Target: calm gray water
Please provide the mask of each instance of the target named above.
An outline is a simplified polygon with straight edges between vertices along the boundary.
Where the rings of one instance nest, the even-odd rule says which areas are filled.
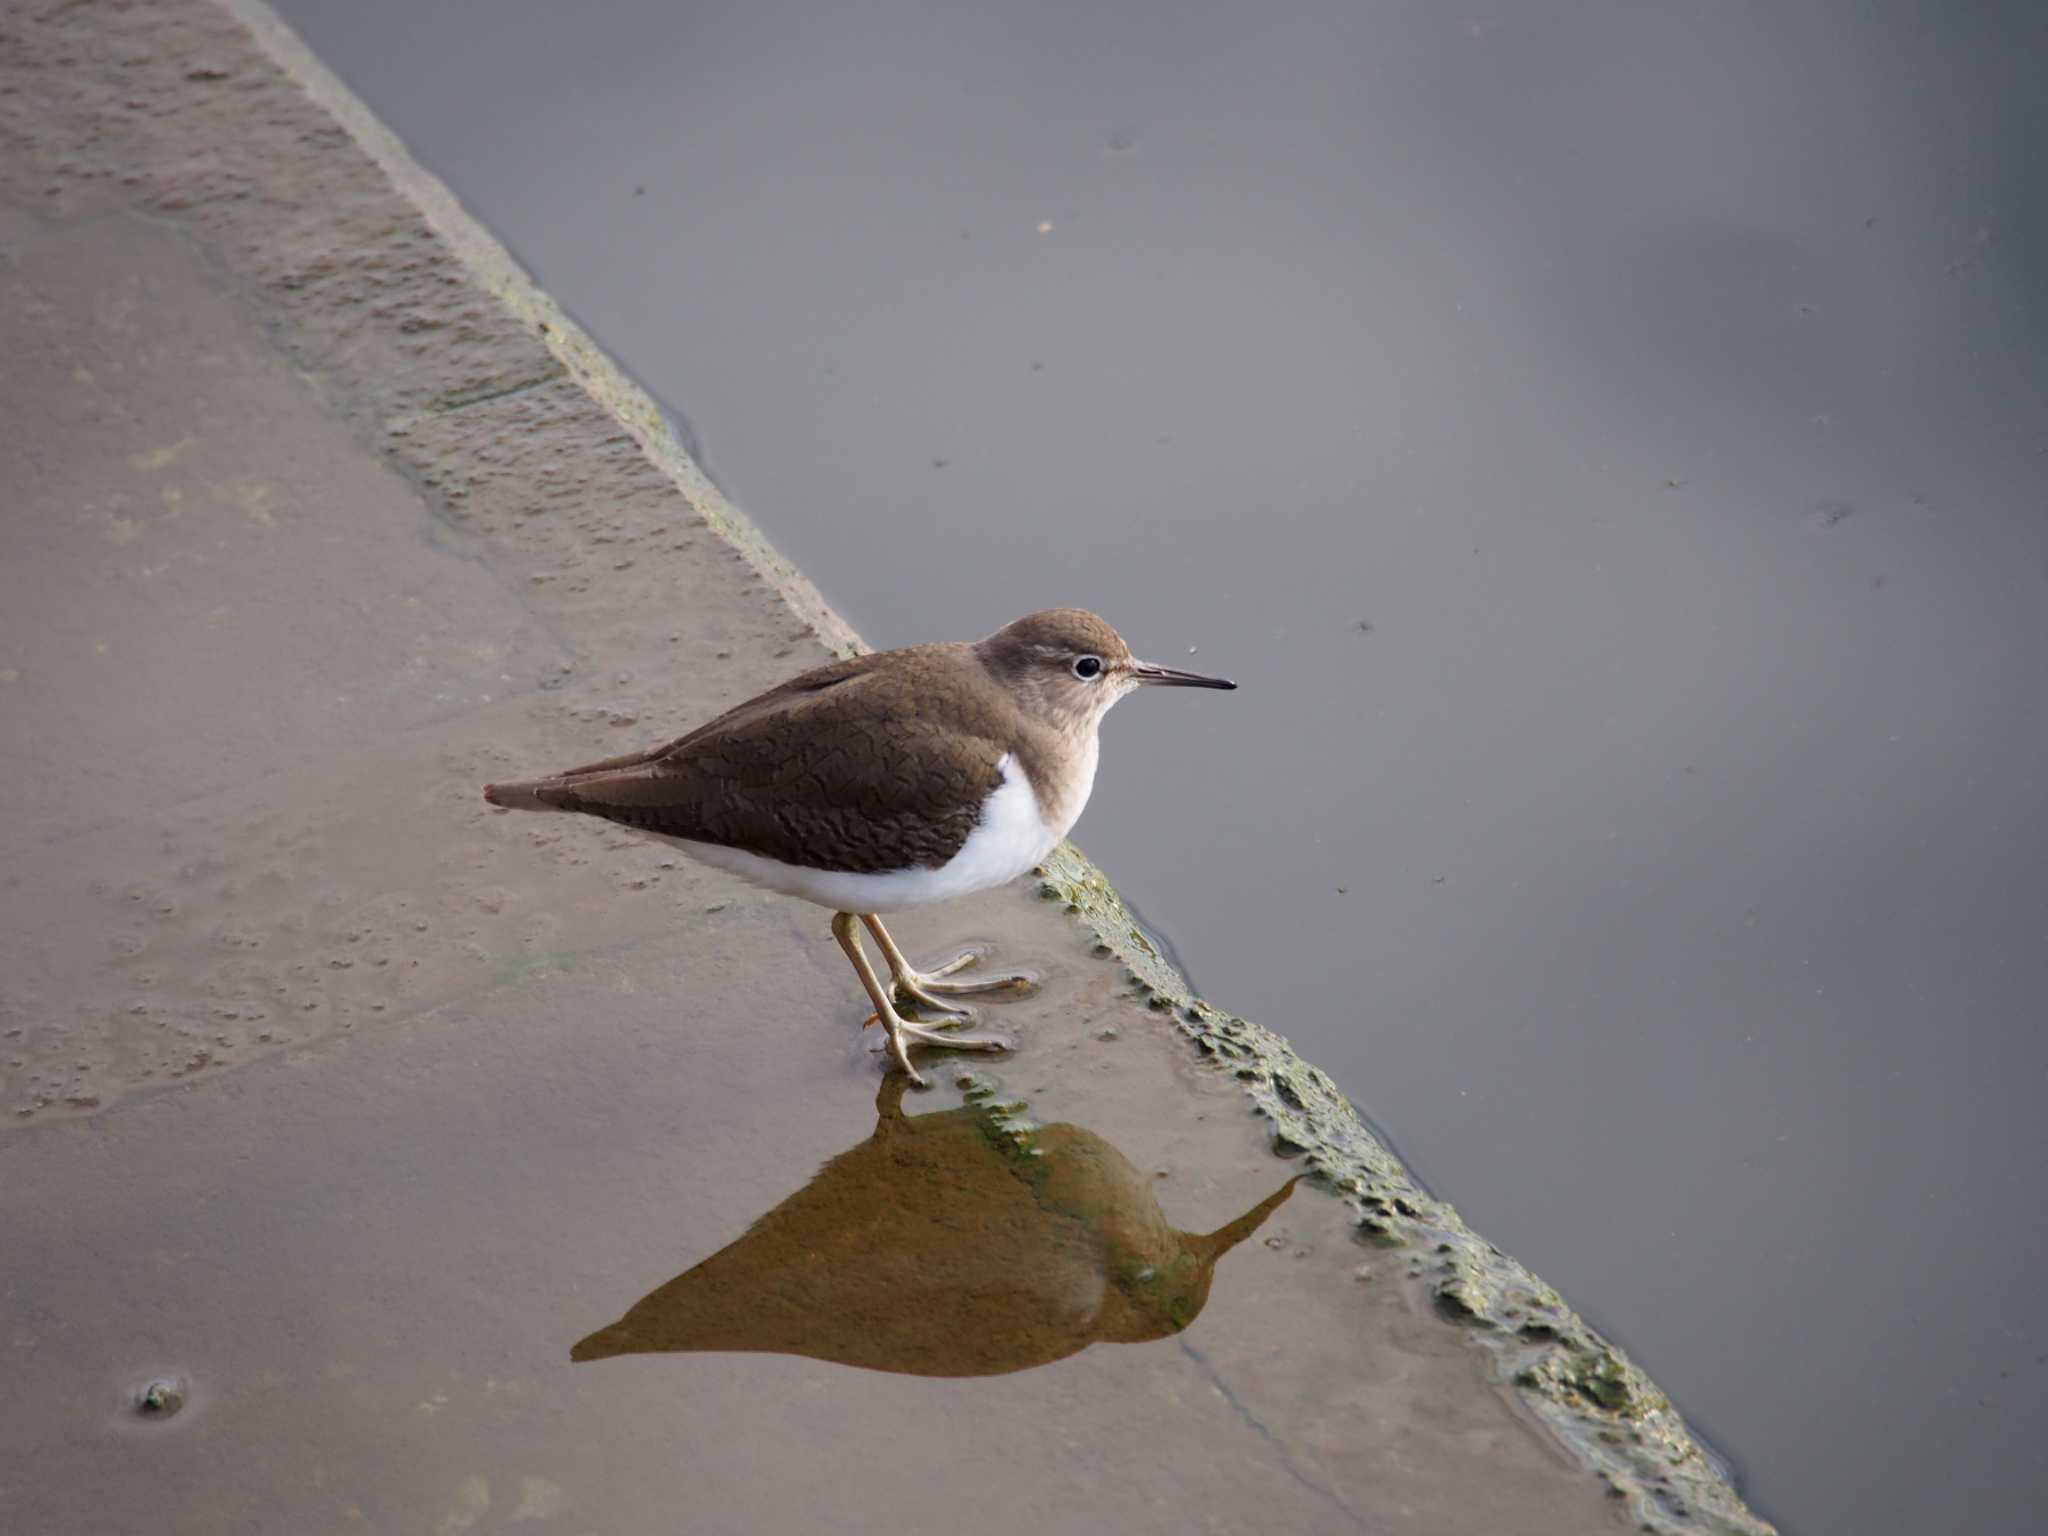
[[[1233,697],[1141,696],[1116,713],[1081,842],[1185,955],[1208,997],[1283,1029],[1385,1128],[1425,1178],[1627,1345],[1736,1464],[1757,1504],[1793,1532],[2035,1529],[2048,1483],[2048,1338],[2036,1306],[2048,1250],[2039,1186],[2048,1144],[2048,92],[2048,10],[2016,4],[1473,4],[1049,5],[282,0],[285,15],[598,337],[694,428],[712,472],[875,644],[973,636],[1048,603],[1097,607],[1145,654],[1236,675]]]

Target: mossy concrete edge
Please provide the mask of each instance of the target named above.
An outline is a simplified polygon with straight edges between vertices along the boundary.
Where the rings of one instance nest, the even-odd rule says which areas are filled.
[[[1240,1080],[1255,1113],[1270,1120],[1275,1154],[1301,1160],[1317,1184],[1352,1207],[1361,1244],[1407,1253],[1410,1274],[1427,1285],[1446,1323],[1471,1328],[1540,1419],[1629,1505],[1645,1531],[1768,1536],[1774,1528],[1752,1513],[1658,1387],[1527,1268],[1470,1230],[1451,1207],[1425,1193],[1324,1073],[1268,1028],[1210,1006],[1148,940],[1103,873],[1071,844],[1063,844],[1039,871],[1041,896],[1061,902],[1102,951],[1127,967],[1132,983],[1201,1055]],[[720,537],[736,549],[832,653],[851,656],[869,649],[814,585],[704,474],[661,409],[559,306],[263,0],[216,0],[304,92],[337,120],[453,250],[478,286],[534,330],[568,375],[623,425]]]
[[[1426,1193],[1321,1069],[1302,1059],[1283,1036],[1202,1001],[1144,933],[1100,870],[1066,843],[1038,870],[1041,897],[1062,903],[1129,972],[1130,984],[1206,1058],[1239,1080],[1258,1114],[1269,1120],[1275,1155],[1301,1161],[1315,1183],[1351,1207],[1361,1245],[1406,1258],[1409,1275],[1425,1284],[1445,1321],[1471,1329],[1539,1417],[1630,1505],[1645,1531],[1765,1534],[1775,1529],[1745,1506],[1718,1464],[1651,1378],[1574,1312],[1555,1289],[1469,1228],[1450,1205]]]

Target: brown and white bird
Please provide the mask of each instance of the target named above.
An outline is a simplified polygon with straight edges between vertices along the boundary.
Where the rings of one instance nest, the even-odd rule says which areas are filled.
[[[832,930],[870,996],[896,1065],[921,1082],[907,1055],[910,1041],[958,1049],[1005,1049],[999,1039],[946,1033],[902,1020],[869,963],[856,930],[856,918],[873,934],[901,994],[944,1014],[965,1013],[939,997],[1010,988],[1017,978],[945,979],[979,957],[970,953],[926,973],[910,967],[878,916],[1007,884],[1039,864],[1072,828],[1090,796],[1098,761],[1098,728],[1109,707],[1141,685],[1235,688],[1231,681],[1137,661],[1113,627],[1085,609],[1053,609],[1023,617],[979,642],[924,645],[831,662],[787,681],[667,744],[538,779],[484,786],[485,799],[501,807],[586,813],[635,828],[748,881],[833,909]]]

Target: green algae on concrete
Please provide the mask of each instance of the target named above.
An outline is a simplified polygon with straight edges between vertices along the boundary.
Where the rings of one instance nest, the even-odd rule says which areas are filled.
[[[1554,1289],[1465,1226],[1452,1207],[1429,1196],[1372,1133],[1325,1073],[1300,1058],[1282,1036],[1200,1000],[1145,935],[1106,878],[1069,843],[1056,850],[1039,872],[1041,895],[1064,904],[1129,971],[1130,986],[1171,1017],[1192,1046],[1242,1082],[1256,1113],[1270,1120],[1275,1154],[1305,1161],[1314,1181],[1353,1207],[1361,1242],[1413,1253],[1410,1267],[1446,1320],[1472,1329],[1547,1424],[1590,1462],[1649,1530],[1722,1532],[1746,1536],[1772,1529],[1748,1510],[1662,1391],[1618,1349],[1577,1316]]]

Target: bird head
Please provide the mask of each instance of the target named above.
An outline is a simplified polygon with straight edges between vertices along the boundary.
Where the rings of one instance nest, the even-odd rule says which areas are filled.
[[[1026,710],[1067,730],[1082,733],[1092,731],[1109,707],[1142,685],[1235,689],[1235,682],[1138,660],[1111,624],[1085,609],[1066,608],[1041,611],[1021,618],[977,643],[975,650],[989,672],[1013,690]]]

